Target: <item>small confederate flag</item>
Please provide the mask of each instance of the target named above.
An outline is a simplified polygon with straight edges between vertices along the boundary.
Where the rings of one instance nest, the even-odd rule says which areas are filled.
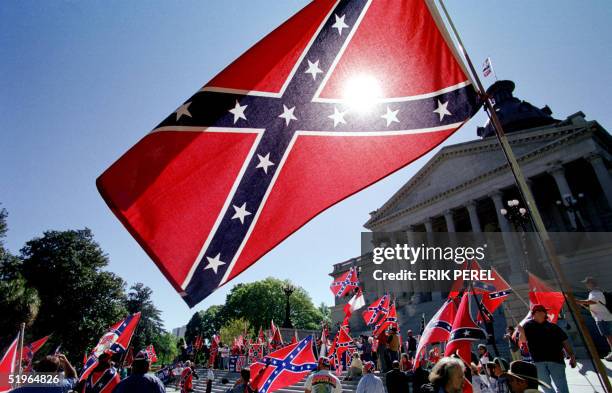
[[[424,327],[419,340],[415,356],[414,368],[416,369],[423,358],[427,345],[439,342],[447,342],[451,332],[453,322],[455,318],[455,304],[453,299],[447,299],[444,304]],[[424,314],[422,321],[424,325]]]
[[[380,317],[384,316],[389,310],[389,296],[386,294],[368,306],[367,310],[363,312],[363,317],[367,325],[370,326],[374,325]]]
[[[416,0],[377,1],[363,0],[315,0],[246,52],[171,113],[99,177],[96,186],[111,209],[191,308],[252,265],[270,250],[324,210],[414,161],[447,139],[473,115],[479,107],[477,95],[432,1]]]
[[[271,324],[271,333],[270,348],[273,350],[277,349],[283,346],[284,345],[283,341],[282,336],[279,329],[277,328],[272,319]]]
[[[312,335],[295,344],[291,344],[285,347],[271,353],[260,360],[250,365],[250,372],[251,377],[250,384],[252,388],[260,393],[271,393],[279,389],[295,384],[300,381],[312,371],[316,369],[316,361],[312,347]]]
[[[141,313],[138,312],[118,322],[109,329],[108,332],[103,335],[85,363],[81,375],[80,380],[86,380],[89,375],[98,363],[98,358],[103,352],[121,353],[127,350],[128,345],[140,319]]]
[[[152,363],[158,362],[157,361],[158,359],[153,345],[151,343],[148,347],[147,345],[146,351],[151,362]]]
[[[30,371],[33,359],[36,352],[46,343],[50,336],[46,336],[23,347],[22,357],[22,361],[25,361],[27,364],[24,371]]]
[[[0,393],[4,393],[8,392],[12,390],[11,384],[8,384],[8,374],[15,374],[16,370],[18,355],[17,351],[18,347],[19,335],[14,340],[9,346],[7,350],[4,354],[0,361],[0,375],[6,376],[0,380]]]
[[[374,329],[374,336],[377,337],[388,328],[398,327],[398,322],[396,309],[395,302],[393,302],[390,307],[389,312],[385,314],[375,326]]]
[[[486,340],[486,333],[476,325],[470,314],[470,293],[466,292],[463,296],[457,312],[453,322],[451,333],[445,351],[445,356],[450,356],[456,354],[468,365],[471,363],[471,348],[472,342],[480,340]],[[466,379],[464,387],[464,393],[472,393],[473,389],[471,382]]]
[[[358,288],[359,284],[356,268],[352,267],[342,275],[329,286],[333,294],[337,297],[341,297],[345,296],[350,293],[352,289]]]

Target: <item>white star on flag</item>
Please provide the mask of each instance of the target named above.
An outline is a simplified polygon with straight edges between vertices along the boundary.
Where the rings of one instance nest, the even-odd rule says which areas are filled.
[[[208,261],[208,263],[204,269],[204,270],[208,269],[212,269],[216,275],[217,273],[219,265],[220,266],[226,264],[220,260],[220,253],[218,253],[214,258],[206,257]]]
[[[335,18],[336,20],[332,28],[334,28],[338,29],[339,35],[341,35],[344,28],[348,28],[349,26],[344,22],[345,16],[346,15],[342,15],[342,17],[340,17],[336,14],[335,13]]]
[[[335,127],[340,123],[346,124],[346,122],[344,118],[346,111],[344,112],[340,112],[335,106],[334,108],[334,114],[328,116],[328,118],[332,119],[334,122],[334,127]]]
[[[234,117],[233,122],[235,125],[238,120],[238,119],[242,119],[247,120],[246,116],[245,116],[244,112],[248,105],[241,106],[238,101],[236,99],[236,103],[234,108],[229,110],[229,112],[233,114]]]
[[[235,211],[235,213],[232,218],[233,219],[239,218],[238,219],[242,222],[240,223],[244,224],[244,218],[247,216],[252,214],[253,213],[247,211],[246,208],[246,202],[240,207],[235,206],[237,205],[232,205]]]
[[[179,107],[175,112],[176,114],[176,120],[178,121],[184,115],[189,117],[193,117],[192,116],[188,109],[191,104],[191,102],[187,102]]]
[[[399,121],[397,117],[399,110],[395,110],[393,111],[388,107],[387,106],[386,112],[387,113],[381,116],[381,117],[386,120],[386,124],[387,128],[392,122],[398,122],[399,124]]]
[[[295,106],[291,108],[289,108],[285,105],[283,103],[283,113],[277,117],[285,119],[286,123],[287,127],[288,126],[291,120],[297,120],[293,113],[295,109]]]
[[[467,337],[470,335],[470,331],[468,330],[467,329],[464,333],[464,336]]]
[[[440,100],[437,100],[438,104],[438,107],[432,112],[440,114],[439,115],[439,120],[442,121],[444,116],[447,115],[452,115],[452,113],[447,109],[448,101],[446,103],[442,104]]]
[[[316,80],[316,77],[318,73],[323,73],[323,71],[319,68],[318,63],[319,65],[319,60],[318,60],[314,63],[307,59],[308,63],[308,69],[304,72],[313,76],[313,80]]]
[[[259,155],[258,153],[257,155],[260,161],[256,167],[256,169],[258,168],[262,168],[267,175],[267,173],[268,167],[271,166],[276,165],[268,158],[270,157],[270,153],[269,153],[264,156]]]

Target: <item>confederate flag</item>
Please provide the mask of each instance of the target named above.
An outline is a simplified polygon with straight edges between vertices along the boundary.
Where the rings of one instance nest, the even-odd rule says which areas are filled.
[[[470,292],[464,293],[452,325],[452,329],[450,335],[445,351],[445,356],[458,355],[467,366],[471,363],[471,348],[472,342],[480,340],[486,340],[486,333],[476,325],[470,314]],[[464,387],[464,393],[471,393],[473,389],[471,382],[466,379]]]
[[[329,286],[333,294],[337,297],[341,297],[345,296],[350,293],[351,290],[359,287],[359,282],[358,280],[356,268],[352,267],[342,275]]]
[[[440,309],[435,314],[424,328],[418,343],[418,345],[415,356],[414,369],[418,368],[418,366],[423,357],[428,344],[448,341],[455,316],[455,304],[453,299],[448,299]]]
[[[97,187],[109,207],[144,249],[190,307],[194,305],[231,280],[322,211],[419,158],[445,140],[478,110],[477,95],[431,0],[315,0],[269,34],[173,111],[97,179]]]
[[[374,302],[364,311],[362,315],[365,321],[368,326],[374,325],[378,320],[379,318],[384,316],[389,310],[389,296],[386,294]]]
[[[256,391],[260,393],[271,393],[279,389],[295,384],[300,381],[311,372],[315,370],[317,365],[312,346],[312,335],[294,344],[291,344],[270,354],[250,365],[250,376],[251,374],[250,386]]]

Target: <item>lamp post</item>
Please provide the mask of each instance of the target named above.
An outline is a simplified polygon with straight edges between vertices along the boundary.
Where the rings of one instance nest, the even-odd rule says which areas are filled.
[[[290,319],[290,297],[295,290],[294,286],[290,284],[286,284],[282,287],[286,297],[285,318],[285,319],[282,326],[284,328],[293,328],[293,326]]]
[[[520,205],[519,200],[515,199],[507,200],[507,209],[505,208],[500,209],[500,212],[504,217],[507,220],[518,230],[520,227],[521,248],[524,255],[523,261],[523,268],[527,269],[526,265],[529,265],[529,258],[526,241],[525,234],[529,220],[529,216],[526,209]]]
[[[557,200],[556,203],[557,206],[567,212],[570,222],[572,226],[572,230],[577,231],[584,231],[585,229],[584,223],[579,208],[583,198],[584,198],[584,193],[578,193],[578,200],[569,194],[563,196],[562,200]]]

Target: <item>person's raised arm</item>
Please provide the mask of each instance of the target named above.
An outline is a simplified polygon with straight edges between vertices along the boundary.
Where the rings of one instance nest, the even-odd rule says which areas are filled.
[[[60,362],[61,367],[64,369],[66,379],[67,378],[77,378],[77,373],[75,368],[73,367],[64,354],[59,354],[57,356]]]

